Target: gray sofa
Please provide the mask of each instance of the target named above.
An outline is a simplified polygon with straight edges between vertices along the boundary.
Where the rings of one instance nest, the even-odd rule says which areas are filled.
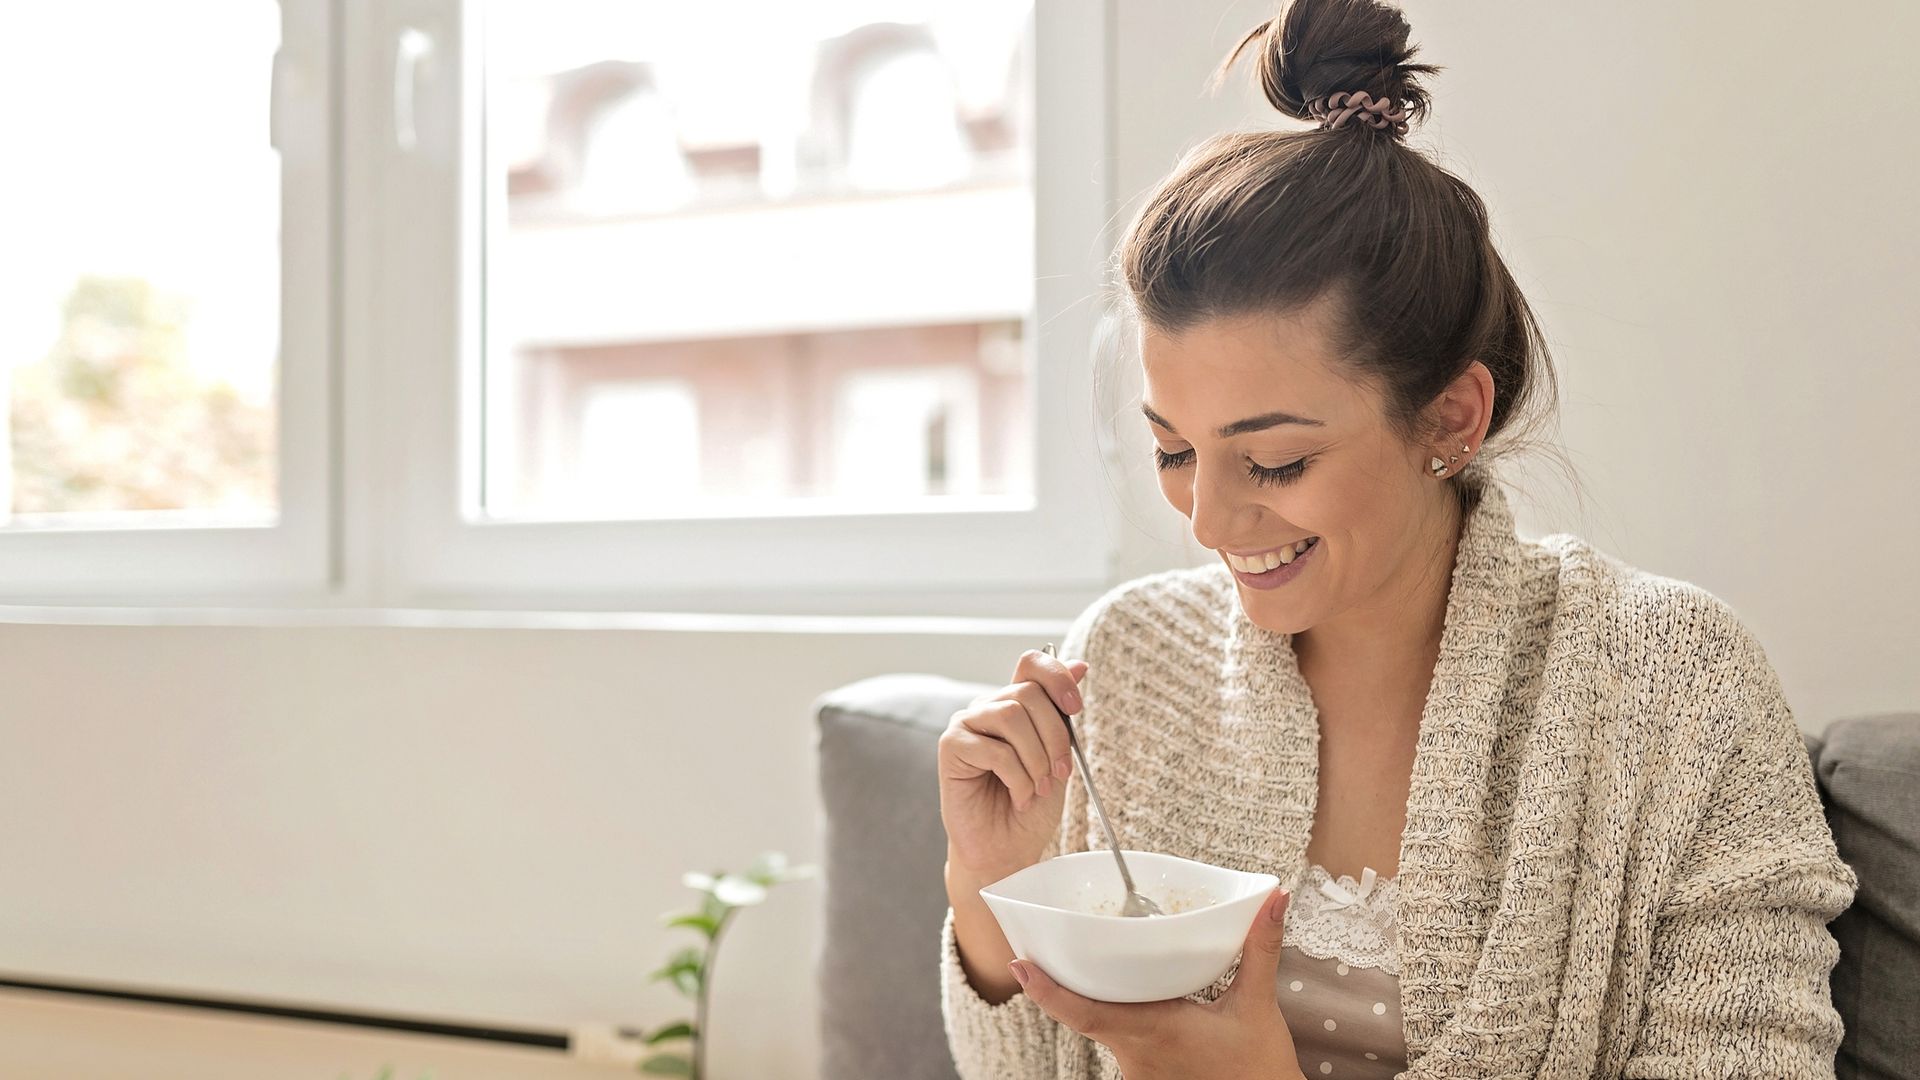
[[[937,740],[952,714],[992,687],[926,674],[894,674],[865,679],[821,695],[814,703],[820,784],[825,806],[826,934],[817,969],[823,1028],[822,1076],[840,1080],[955,1080],[939,1009],[938,940],[946,903],[942,870],[945,852],[934,770]],[[1885,1080],[1920,1077],[1920,713],[1837,720],[1808,745],[1841,854],[1855,869],[1861,882],[1855,904],[1830,925],[1843,953],[1832,977],[1833,998],[1848,1028],[1836,1065],[1839,1080]]]

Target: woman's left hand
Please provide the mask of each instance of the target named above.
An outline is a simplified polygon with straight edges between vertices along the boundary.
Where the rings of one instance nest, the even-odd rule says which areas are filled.
[[[1234,981],[1214,1002],[1197,1002],[1186,998],[1140,1003],[1111,1003],[1092,1000],[1062,988],[1031,962],[1016,960],[1009,966],[1034,1004],[1065,1026],[1111,1049],[1126,1080],[1209,1080],[1213,1078],[1295,1080],[1302,1077],[1293,1040],[1278,1005],[1277,983],[1284,915],[1290,897],[1277,887],[1250,929]]]

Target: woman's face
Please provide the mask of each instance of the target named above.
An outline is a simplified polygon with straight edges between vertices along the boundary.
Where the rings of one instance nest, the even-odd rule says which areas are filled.
[[[1387,428],[1376,393],[1334,367],[1317,322],[1321,309],[1311,308],[1293,317],[1261,315],[1208,320],[1173,338],[1147,328],[1143,336],[1144,412],[1155,439],[1160,484],[1165,497],[1190,520],[1194,537],[1226,562],[1228,553],[1261,557],[1318,537],[1297,567],[1283,566],[1257,583],[1235,568],[1241,603],[1251,622],[1271,630],[1297,634],[1349,611],[1370,622],[1413,598],[1459,518],[1451,494],[1426,468],[1435,447],[1408,447]]]

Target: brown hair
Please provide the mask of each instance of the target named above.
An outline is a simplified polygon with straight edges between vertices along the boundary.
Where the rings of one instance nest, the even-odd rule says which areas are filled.
[[[1410,444],[1434,439],[1422,420],[1425,408],[1476,358],[1491,371],[1496,391],[1487,439],[1549,418],[1558,389],[1547,345],[1529,306],[1491,241],[1488,208],[1466,183],[1387,130],[1350,122],[1339,129],[1235,132],[1216,135],[1190,150],[1140,208],[1117,249],[1122,308],[1135,320],[1174,336],[1202,320],[1266,312],[1289,314],[1325,296],[1331,301],[1331,343],[1353,374],[1379,390],[1391,429]],[[1405,106],[1410,124],[1427,115],[1430,97],[1415,77],[1441,69],[1411,62],[1410,28],[1399,11],[1375,0],[1291,0],[1278,16],[1250,30],[1214,74],[1214,87],[1250,45],[1258,48],[1258,82],[1271,104],[1290,117],[1312,120],[1311,102],[1330,93],[1361,90]],[[1487,451],[1480,450],[1467,467],[1476,470]]]

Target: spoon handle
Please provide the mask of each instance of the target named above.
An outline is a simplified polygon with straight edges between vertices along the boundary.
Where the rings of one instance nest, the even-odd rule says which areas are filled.
[[[1107,819],[1093,783],[1084,755],[1076,736],[1071,718],[1063,716],[1068,728],[1070,740],[1086,788],[1101,826],[1116,860],[1126,890],[1130,894],[1136,891],[1129,871],[1119,849],[1118,840]]]
[[[1097,817],[1118,865],[1124,885],[1129,895],[1136,891],[1129,871],[1121,854],[1117,838],[1108,821],[1094,785],[1091,772],[1078,739],[1072,717],[1063,712],[1062,716],[1068,731],[1070,743],[1080,770],[1080,774],[1096,813]],[[1056,655],[1053,644],[1049,641],[1043,650],[1050,656]]]

